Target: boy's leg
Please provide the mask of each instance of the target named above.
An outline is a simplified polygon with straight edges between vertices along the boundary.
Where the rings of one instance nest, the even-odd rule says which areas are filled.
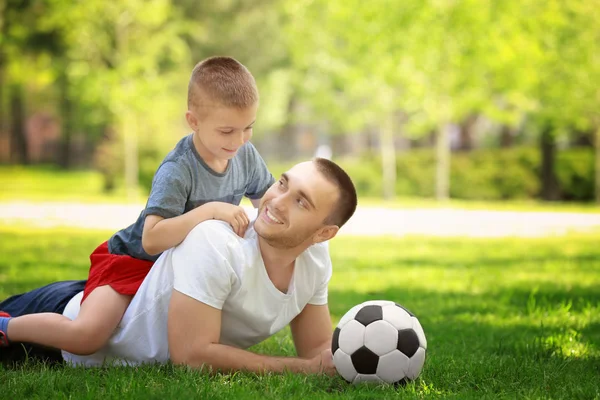
[[[86,281],[65,281],[53,283],[23,294],[13,296],[1,302],[0,303],[0,310],[13,317],[36,313],[62,313],[66,305],[73,297],[84,289]],[[31,358],[41,359],[54,362],[58,362],[62,361],[62,357],[59,351],[55,349],[49,348],[28,343],[14,343],[8,347],[0,348],[0,361],[10,363]]]
[[[132,296],[119,294],[109,286],[105,285],[97,288],[92,291],[82,304],[77,318],[72,320],[60,314],[52,313],[45,313],[21,316],[11,319],[8,328],[8,339],[12,342],[28,342],[64,350],[70,353],[80,355],[86,355],[94,353],[104,346],[121,319],[131,300]]]

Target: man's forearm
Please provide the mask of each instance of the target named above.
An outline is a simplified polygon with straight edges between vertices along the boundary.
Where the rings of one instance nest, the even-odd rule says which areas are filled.
[[[277,357],[261,355],[233,347],[221,344],[210,344],[197,354],[191,354],[186,359],[178,360],[172,360],[176,363],[188,365],[195,368],[199,368],[204,365],[223,372],[246,371],[258,373],[271,372],[279,373],[288,371],[295,373],[319,373],[318,365],[309,359],[293,357]]]

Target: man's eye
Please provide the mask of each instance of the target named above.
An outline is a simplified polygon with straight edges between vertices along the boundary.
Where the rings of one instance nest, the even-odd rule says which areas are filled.
[[[223,134],[230,134],[234,132],[232,131],[225,131],[221,130],[220,132]]]
[[[297,201],[298,205],[302,208],[306,208],[306,206],[303,200],[302,199],[298,199]]]

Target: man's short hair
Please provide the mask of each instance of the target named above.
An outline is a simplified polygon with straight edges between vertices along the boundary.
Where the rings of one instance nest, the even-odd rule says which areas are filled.
[[[336,225],[341,228],[350,218],[355,212],[357,205],[357,196],[355,187],[349,175],[339,166],[335,163],[325,158],[315,158],[314,161],[318,170],[324,177],[338,188],[339,197],[332,211],[325,221],[326,224]]]
[[[223,106],[243,109],[254,105],[258,102],[259,98],[255,80],[253,76],[245,66],[231,57],[215,56],[206,59],[198,63],[193,69],[188,86],[188,109],[197,106],[201,106],[203,101],[207,100],[218,103]],[[201,99],[202,95],[208,96],[210,99]]]

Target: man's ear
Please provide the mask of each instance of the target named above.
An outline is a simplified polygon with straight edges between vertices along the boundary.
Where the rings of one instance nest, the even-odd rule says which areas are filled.
[[[193,113],[189,110],[187,110],[185,116],[186,120],[190,128],[191,129],[195,132],[197,132],[199,124],[198,120]]]
[[[336,225],[326,225],[318,230],[313,237],[313,244],[320,243],[331,239],[336,236],[337,232],[339,231],[339,227]]]

